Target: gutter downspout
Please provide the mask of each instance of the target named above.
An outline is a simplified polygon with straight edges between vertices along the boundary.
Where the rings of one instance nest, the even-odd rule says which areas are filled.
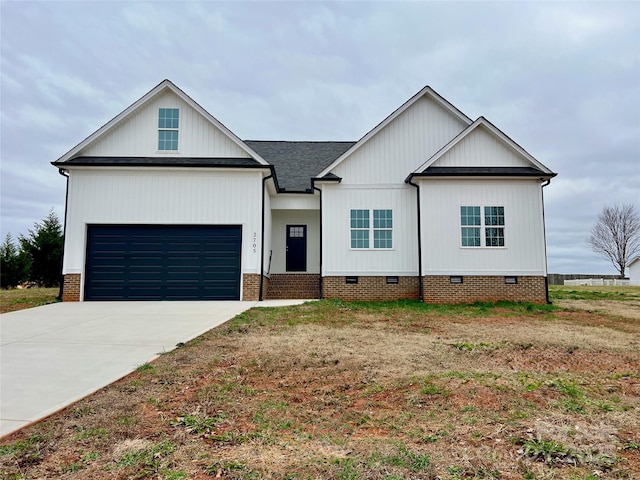
[[[323,299],[323,248],[323,220],[322,197],[322,189],[315,186],[315,182],[312,178],[312,189],[319,192],[319,199],[320,207],[319,212],[320,216],[319,227],[320,236],[319,247],[319,273],[320,271],[319,280],[319,298]]]
[[[421,214],[420,193],[420,189],[418,184],[412,183],[413,175],[412,173],[405,181],[408,184],[416,188],[417,196],[417,217],[418,239],[418,257],[419,269],[418,267],[419,275],[419,301],[424,303],[423,296],[423,290],[422,267],[422,254],[421,231]]]
[[[264,245],[265,223],[265,201],[266,181],[274,177],[273,167],[270,168],[270,174],[262,179],[262,191],[261,234],[261,251],[259,271],[260,276],[259,291],[259,301],[263,301],[263,294],[264,284],[263,277],[264,257],[265,249]]]
[[[61,259],[60,270],[59,293],[55,300],[62,301],[63,296],[64,284],[64,278],[63,271],[66,237],[67,216],[68,206],[69,180],[69,176],[63,169],[59,168],[58,173],[66,178],[65,206],[64,218],[63,231],[63,245]]]
[[[546,303],[551,304],[549,293],[548,266],[547,252],[546,235],[546,225],[544,203],[544,187],[550,184],[551,180],[549,177],[545,182],[542,183],[541,188],[542,211],[543,221],[543,240],[544,244],[545,264],[545,281]]]

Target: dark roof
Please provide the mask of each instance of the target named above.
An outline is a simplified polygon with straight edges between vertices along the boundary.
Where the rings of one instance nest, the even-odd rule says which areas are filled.
[[[550,178],[556,175],[555,173],[549,174],[542,171],[534,167],[428,167],[424,172],[411,174],[414,176],[427,177],[450,176],[512,176],[537,177]]]
[[[64,162],[53,162],[53,165],[60,167],[67,166],[167,166],[190,167],[259,167],[268,168],[251,158],[201,158],[167,157],[77,157]]]
[[[352,146],[356,142],[334,142],[330,141],[324,142],[302,141],[266,141],[244,140],[246,144],[268,162],[274,165],[280,191],[303,192],[311,190],[311,178],[315,177],[325,168]]]

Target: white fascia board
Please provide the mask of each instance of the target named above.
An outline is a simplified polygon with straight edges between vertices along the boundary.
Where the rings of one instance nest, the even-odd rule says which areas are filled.
[[[230,138],[236,144],[250,156],[263,165],[270,165],[263,158],[247,145],[238,137],[208,112],[184,92],[169,80],[165,79],[150,91],[96,131],[90,135],[62,156],[55,161],[58,162],[64,162],[72,158],[79,152],[106,134],[113,129],[134,112],[142,107],[156,96],[165,90],[170,90],[198,112],[217,128]]]
[[[366,134],[331,164],[316,176],[322,177],[330,172],[352,154],[365,144],[380,131],[410,107],[422,97],[427,94],[442,107],[451,113],[456,117],[468,125],[472,123],[471,119],[464,114],[449,102],[428,86],[426,86],[407,101]]]
[[[481,116],[470,125],[424,163],[417,168],[413,173],[421,173],[442,157],[465,138],[478,127],[483,126],[495,137],[503,143],[510,147],[515,153],[523,157],[536,167],[545,173],[552,174],[553,172],[537,160],[519,145],[484,117]]]
[[[637,256],[631,260],[627,265],[627,267],[629,267],[635,263],[639,261],[640,261],[640,256]]]

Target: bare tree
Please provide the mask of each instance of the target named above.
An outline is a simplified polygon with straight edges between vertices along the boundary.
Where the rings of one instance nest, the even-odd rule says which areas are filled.
[[[599,215],[598,220],[593,227],[587,241],[593,251],[610,260],[624,279],[626,266],[636,255],[640,254],[640,215],[632,204],[623,204],[625,205],[605,206]]]

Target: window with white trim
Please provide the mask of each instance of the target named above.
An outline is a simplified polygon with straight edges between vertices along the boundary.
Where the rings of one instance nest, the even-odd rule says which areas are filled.
[[[158,151],[178,151],[179,118],[179,109],[175,108],[159,108],[158,125]]]
[[[461,234],[461,247],[505,247],[505,218],[503,206],[484,206],[482,211],[485,215],[481,215],[481,206],[460,206],[460,212]]]
[[[352,249],[389,249],[393,248],[393,214],[391,209],[352,209],[350,212],[350,244]]]

